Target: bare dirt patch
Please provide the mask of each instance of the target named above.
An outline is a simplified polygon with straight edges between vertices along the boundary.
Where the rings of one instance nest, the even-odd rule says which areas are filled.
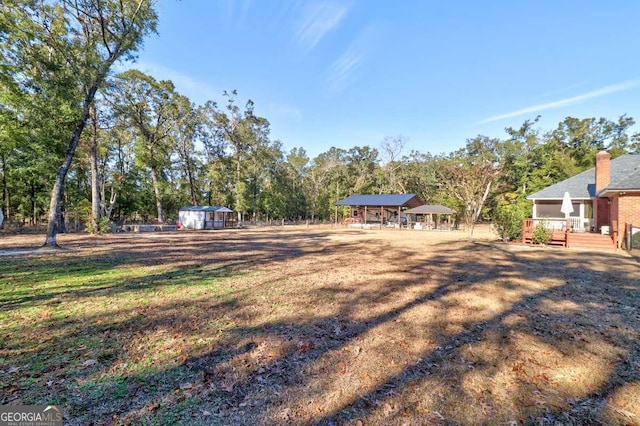
[[[294,228],[116,235],[94,238],[81,235],[61,235],[59,240],[67,251],[0,258],[0,403],[62,404],[69,424],[172,424],[639,424],[638,395],[640,379],[640,274],[637,261],[628,255],[498,244],[488,228],[480,229],[472,243],[464,233],[393,230],[361,230],[304,227]],[[0,240],[0,250],[38,246],[45,238],[31,235],[26,239]]]

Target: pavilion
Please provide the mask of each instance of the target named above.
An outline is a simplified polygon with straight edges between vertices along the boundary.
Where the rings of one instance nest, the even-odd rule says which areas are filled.
[[[406,210],[405,212],[408,216],[410,227],[412,215],[416,215],[416,224],[413,229],[429,229],[450,230],[452,222],[451,217],[456,214],[456,211],[441,205],[423,205]],[[417,220],[419,216],[422,216],[422,221]],[[446,219],[444,222],[441,219],[443,215]]]
[[[399,227],[406,219],[405,210],[423,205],[423,203],[416,194],[366,194],[364,195],[352,195],[336,203],[336,222],[338,206],[350,206],[350,212],[349,217],[345,222],[365,224],[379,224],[381,227],[383,224],[396,223]]]

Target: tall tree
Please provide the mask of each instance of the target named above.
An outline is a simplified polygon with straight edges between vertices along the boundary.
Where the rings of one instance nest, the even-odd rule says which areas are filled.
[[[381,164],[382,177],[383,181],[380,185],[380,192],[385,193],[406,193],[406,183],[403,178],[402,171],[406,165],[403,161],[402,154],[406,141],[402,136],[392,137],[387,136],[383,140],[380,147],[382,166]]]
[[[62,228],[60,212],[64,183],[74,157],[79,140],[88,119],[90,106],[114,63],[120,59],[130,59],[141,44],[144,37],[155,30],[157,18],[150,0],[6,0],[0,6],[0,15],[8,17],[9,25],[0,25],[1,56],[6,65],[0,72],[14,80],[20,80],[22,89],[44,101],[67,105],[71,119],[65,129],[68,136],[65,152],[55,178],[49,208],[46,246],[57,246],[56,235]]]
[[[207,104],[209,109],[210,132],[214,137],[215,144],[205,143],[210,156],[213,151],[218,158],[215,166],[218,171],[221,166],[228,165],[231,160],[233,164],[231,184],[234,210],[238,211],[238,220],[241,220],[241,214],[253,209],[253,205],[257,206],[258,180],[257,169],[265,152],[264,148],[270,145],[269,134],[269,123],[267,119],[256,115],[254,111],[254,102],[249,99],[246,103],[243,111],[236,103],[237,90],[223,91],[223,96],[227,98],[226,112],[219,109],[212,103]],[[222,158],[228,153],[226,160]],[[218,174],[218,178],[224,177]]]
[[[330,150],[315,157],[311,166],[306,173],[305,184],[307,195],[307,203],[311,220],[315,220],[317,215],[323,210],[323,203],[325,208],[329,207],[327,204],[330,198],[329,196],[332,189],[331,181],[336,171],[345,163],[345,151],[334,147],[333,146]],[[364,169],[367,169],[363,159],[359,158],[363,162],[353,166],[360,166]],[[352,152],[362,152],[356,146]],[[365,147],[364,152],[369,153],[369,149]]]
[[[111,91],[113,97],[116,114],[123,118],[137,134],[137,160],[149,169],[154,192],[157,211],[157,221],[162,224],[165,220],[162,199],[161,179],[163,172],[170,164],[170,158],[174,150],[175,140],[172,136],[181,117],[181,111],[178,107],[178,96],[171,81],[157,81],[152,77],[137,70],[129,70],[118,75]]]
[[[286,175],[287,179],[284,181],[289,183],[289,189],[285,194],[288,201],[286,204],[288,205],[287,217],[296,217],[304,215],[305,211],[305,190],[304,192],[305,179],[309,166],[310,160],[305,149],[301,147],[297,147],[290,150],[286,158]]]
[[[189,190],[189,200],[192,205],[200,205],[201,191],[197,170],[201,168],[200,163],[198,150],[196,148],[196,141],[198,136],[202,131],[202,110],[194,106],[187,97],[181,95],[177,95],[175,104],[176,112],[176,123],[170,131],[171,135],[174,139],[179,165]]]
[[[416,194],[423,201],[427,203],[445,204],[449,204],[445,198],[443,198],[444,192],[440,191],[439,176],[438,172],[439,168],[440,157],[435,157],[430,154],[426,154],[413,150],[407,157],[403,159],[404,166],[399,171],[403,177],[403,179],[406,183],[407,192]]]
[[[481,136],[468,140],[465,147],[454,154],[440,164],[441,185],[453,196],[458,200],[462,209],[464,221],[472,239],[475,223],[479,218],[483,207],[490,193],[492,184],[497,181],[501,171],[498,155],[501,140]]]
[[[349,150],[346,155],[346,161],[348,173],[351,185],[349,190],[353,193],[369,193],[374,190],[375,180],[375,170],[379,165],[378,150],[365,146],[363,147],[354,147]]]

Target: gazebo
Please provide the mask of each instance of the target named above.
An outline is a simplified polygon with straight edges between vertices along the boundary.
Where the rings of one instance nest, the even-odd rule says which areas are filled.
[[[371,224],[378,224],[381,226],[386,223],[394,223],[400,226],[406,217],[404,213],[406,209],[420,206],[423,202],[414,194],[366,194],[362,195],[352,195],[336,203],[336,223],[338,206],[350,206],[350,216],[344,222],[359,223],[364,225]]]
[[[457,212],[445,206],[439,205],[422,205],[417,207],[406,210],[405,213],[410,217],[415,214],[416,218],[416,223],[413,229],[426,229],[451,230],[451,216]],[[446,226],[443,226],[443,222],[440,220],[441,216],[446,216]],[[418,216],[422,216],[423,220],[419,221],[417,220]],[[412,221],[408,218],[410,227]],[[435,215],[435,221],[433,220]]]

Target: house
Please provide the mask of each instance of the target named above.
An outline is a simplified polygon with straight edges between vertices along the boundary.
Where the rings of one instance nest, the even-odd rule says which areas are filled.
[[[220,206],[187,206],[179,210],[179,217],[178,228],[196,229],[219,229],[227,227],[231,221],[228,219],[227,214],[233,212],[233,210]]]
[[[526,197],[533,202],[533,219],[546,218],[550,220],[565,220],[565,215],[561,210],[564,194],[568,192],[572,201],[573,211],[569,216],[571,231],[590,231],[611,235],[616,246],[618,245],[618,237],[624,230],[625,224],[640,224],[640,155],[632,154],[623,155],[612,160],[608,152],[602,151],[597,154],[595,167]]]
[[[424,203],[414,194],[380,194],[370,195],[367,194],[363,195],[352,195],[336,203],[336,211],[339,206],[350,206],[350,211],[349,218],[345,219],[345,223],[375,224],[406,223],[406,216],[404,212],[406,209],[420,206]]]

